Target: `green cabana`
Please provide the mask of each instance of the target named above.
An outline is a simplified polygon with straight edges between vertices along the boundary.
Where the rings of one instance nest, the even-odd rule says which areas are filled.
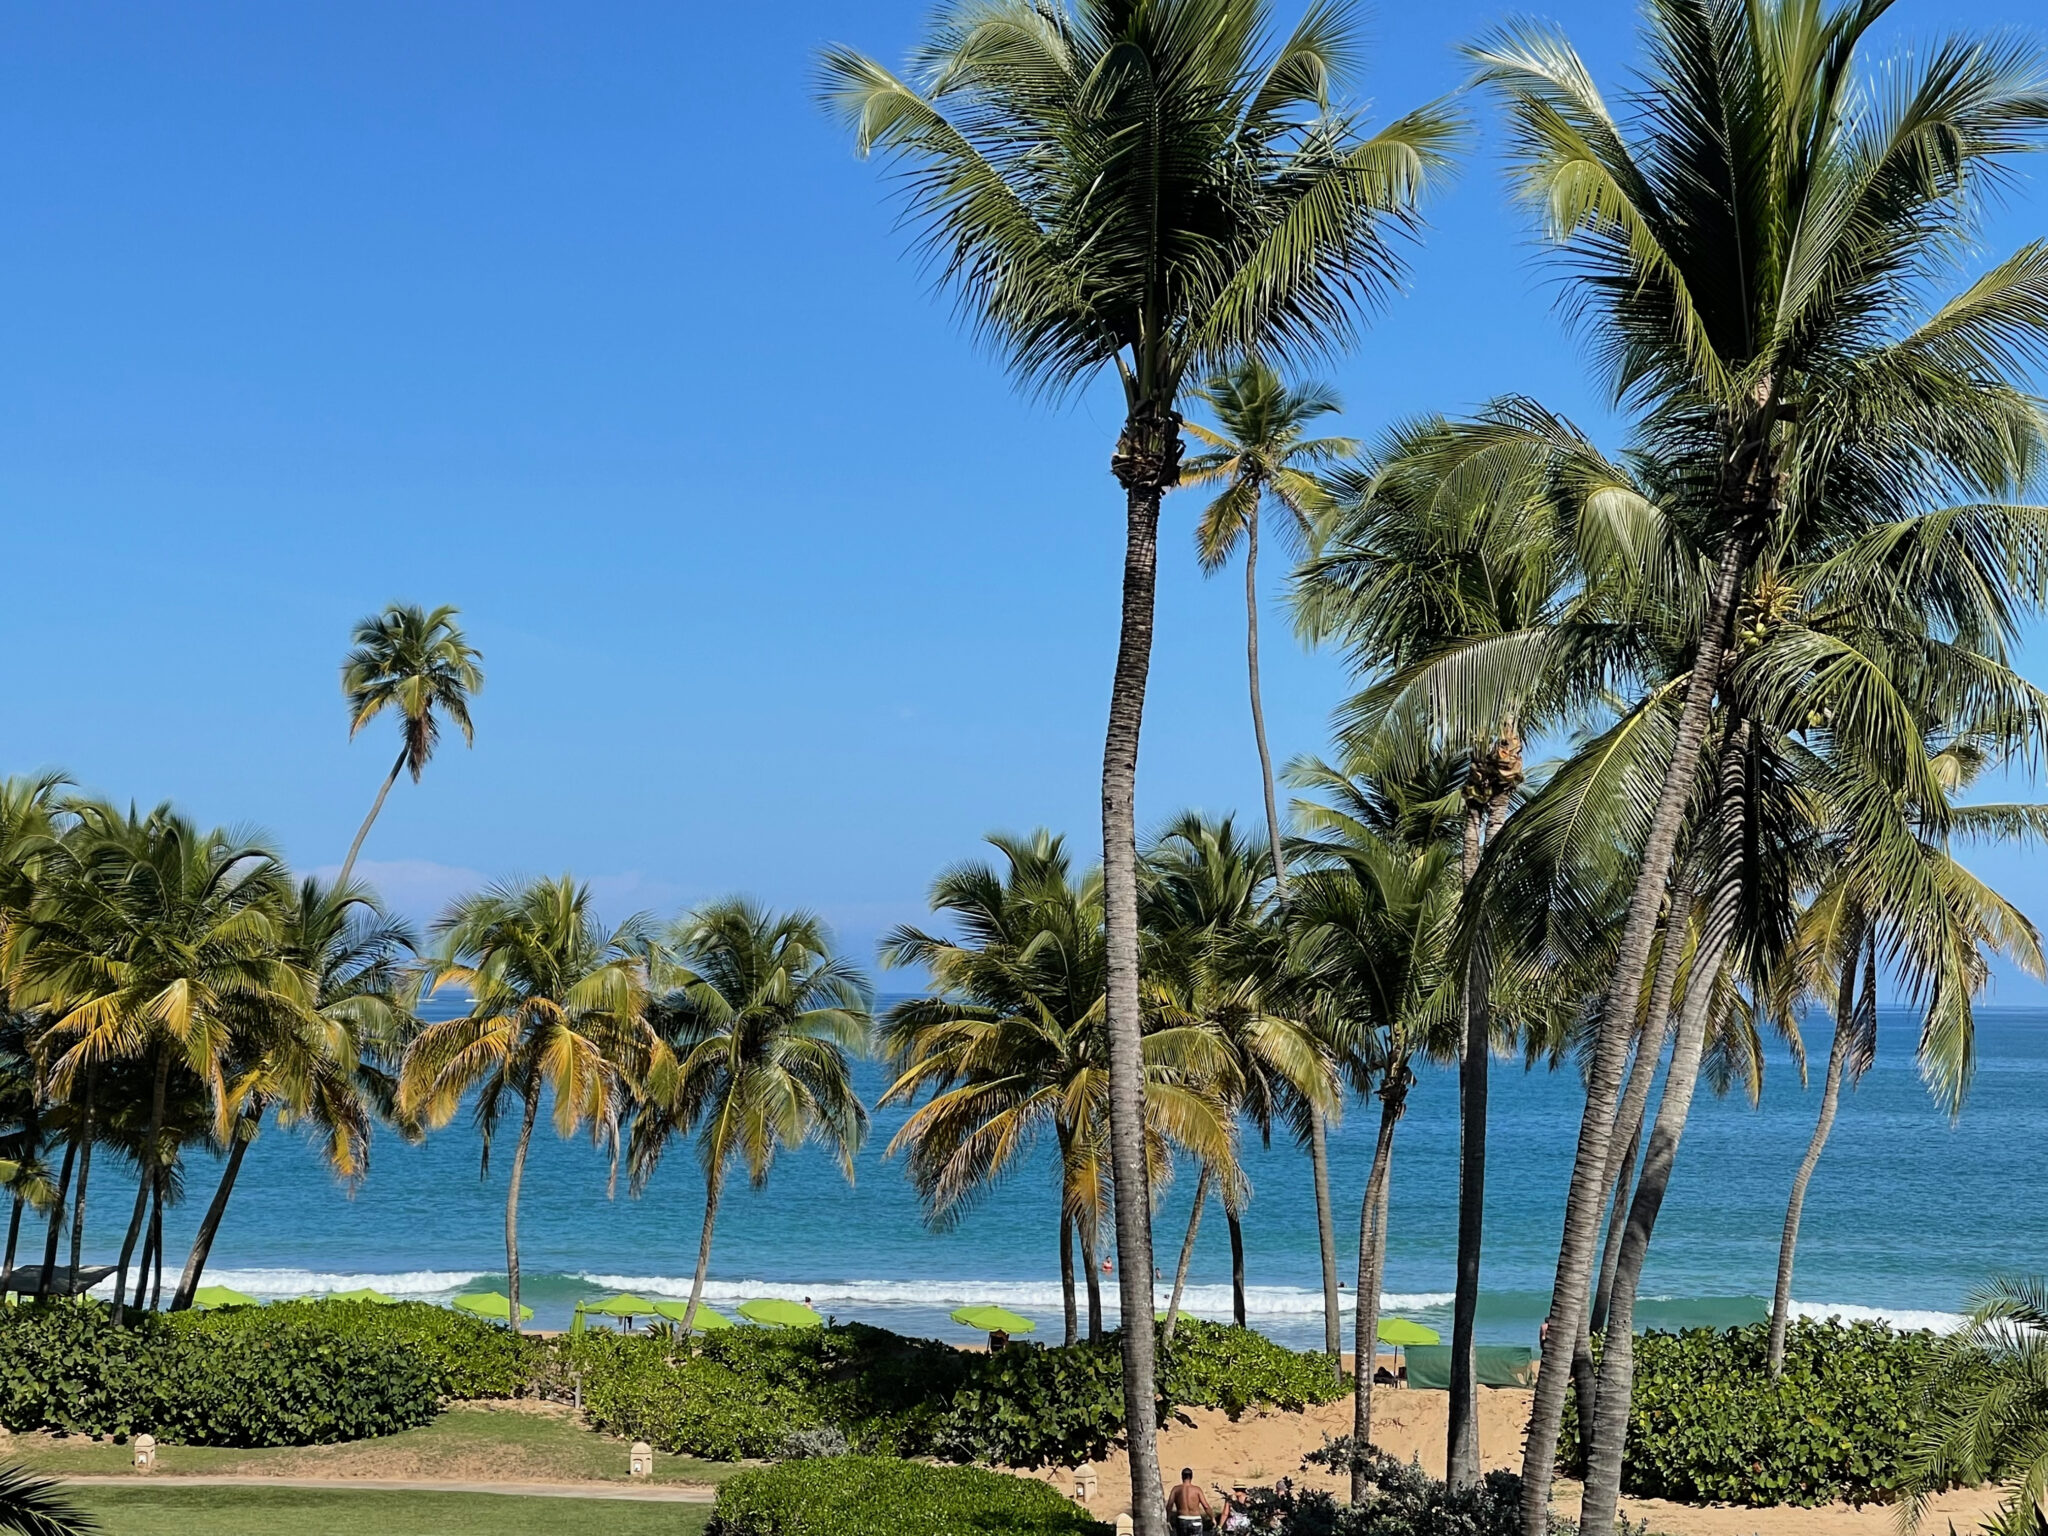
[[[950,1313],[951,1320],[965,1327],[988,1333],[1027,1334],[1035,1331],[1036,1325],[1033,1320],[999,1306],[987,1305],[972,1305],[958,1308]]]
[[[454,1308],[478,1317],[510,1323],[509,1299],[500,1292],[466,1294],[455,1297],[451,1304]],[[531,1308],[522,1304],[520,1308],[521,1322],[530,1321],[534,1315]]]
[[[693,1331],[701,1333],[729,1329],[735,1326],[731,1320],[700,1303],[693,1321]],[[687,1302],[661,1301],[653,1304],[654,1314],[681,1325],[688,1311]]]
[[[764,1298],[744,1302],[736,1309],[741,1317],[754,1324],[770,1327],[818,1327],[823,1321],[821,1315],[805,1303],[777,1298]]]
[[[216,1309],[232,1307],[262,1305],[258,1299],[225,1286],[213,1285],[198,1287],[193,1294],[192,1306],[202,1309]]]

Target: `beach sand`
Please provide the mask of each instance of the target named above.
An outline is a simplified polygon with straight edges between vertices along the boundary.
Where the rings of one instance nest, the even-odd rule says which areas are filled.
[[[1302,1454],[1351,1429],[1352,1401],[1348,1398],[1300,1413],[1249,1413],[1235,1423],[1219,1410],[1193,1410],[1160,1432],[1160,1460],[1169,1477],[1192,1465],[1199,1485],[1270,1484],[1286,1476],[1303,1485],[1338,1491],[1341,1479],[1321,1469],[1302,1471]],[[1625,1513],[1661,1536],[1895,1536],[1897,1511],[1891,1506],[1756,1509],[1688,1506],[1652,1500],[1623,1500]],[[1443,1476],[1449,1394],[1382,1387],[1375,1392],[1373,1442],[1403,1461],[1417,1459],[1434,1476]],[[1484,1467],[1518,1469],[1532,1395],[1528,1391],[1483,1389],[1480,1398],[1481,1453]],[[1953,1492],[1931,1506],[1923,1531],[1946,1534],[1951,1519],[1959,1533],[1973,1532],[1999,1501],[1996,1489]],[[1098,1482],[1090,1513],[1107,1520],[1130,1508],[1127,1463],[1115,1455],[1094,1467]],[[1073,1493],[1074,1473],[1067,1468],[1020,1473]],[[1576,1516],[1579,1490],[1575,1483],[1559,1483],[1555,1503],[1559,1514]]]

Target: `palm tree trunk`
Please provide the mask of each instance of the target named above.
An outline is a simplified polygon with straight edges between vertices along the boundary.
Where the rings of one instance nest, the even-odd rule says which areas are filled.
[[[1622,1071],[1685,811],[1698,772],[1739,588],[1757,537],[1748,527],[1732,531],[1724,544],[1675,735],[1674,746],[1647,835],[1595,1041],[1567,1201],[1542,1362],[1536,1384],[1522,1470],[1522,1536],[1547,1536],[1555,1450],[1569,1378],[1571,1356],[1588,1301],[1608,1182],[1608,1157]]]
[[[40,1146],[40,1118],[33,1092],[23,1118],[22,1137],[24,1173],[28,1166],[39,1158]],[[5,1251],[4,1262],[0,1262],[0,1275],[12,1274],[17,1252],[17,1246],[26,1200],[24,1193],[17,1193],[13,1199]]]
[[[1370,1174],[1361,1206],[1357,1292],[1354,1313],[1354,1422],[1352,1440],[1354,1454],[1371,1445],[1371,1412],[1381,1291],[1384,1272],[1393,1140],[1406,1089],[1382,1092],[1382,1110]],[[1354,1505],[1364,1502],[1369,1491],[1362,1466],[1354,1459],[1349,1497]]]
[[[1256,501],[1247,524],[1247,548],[1245,566],[1245,595],[1247,619],[1247,656],[1250,708],[1261,773],[1276,894],[1283,902],[1286,896],[1286,872],[1278,814],[1275,779],[1263,715],[1259,652],[1259,628],[1256,575],[1258,555],[1259,513]]]
[[[1196,1241],[1210,1180],[1210,1170],[1205,1162],[1200,1171],[1191,1214],[1180,1255],[1162,1333],[1162,1343],[1172,1342],[1178,1318],[1187,1275]]]
[[[363,844],[383,805],[390,789],[407,762],[408,750],[403,746],[375,799],[369,813],[352,842],[334,886],[338,890],[346,885]]]
[[[1332,1207],[1325,1121],[1320,1111],[1311,1106],[1309,1118],[1309,1142],[1322,1271],[1325,1337],[1325,1351],[1331,1359],[1333,1371],[1340,1370],[1341,1341],[1336,1247]]]
[[[1474,1343],[1484,1224],[1485,1149],[1491,1039],[1487,995],[1490,982],[1482,941],[1475,935],[1465,986],[1465,1029],[1459,1073],[1459,1203],[1447,1431],[1447,1480],[1453,1488],[1476,1486],[1480,1480]],[[1482,851],[1482,831],[1488,809],[1476,796],[1468,801],[1462,852],[1462,888],[1469,895]]]
[[[151,1303],[151,1310],[161,1311],[162,1295],[164,1238],[163,1231],[163,1191],[160,1184],[152,1199],[151,1230],[153,1281]]]
[[[1835,1120],[1849,1047],[1854,1030],[1856,966],[1862,944],[1859,936],[1843,965],[1836,1008],[1836,1024],[1825,1075],[1818,1119],[1792,1185],[1781,1240],[1768,1347],[1768,1367],[1773,1378],[1782,1375],[1796,1246],[1806,1192]]]
[[[50,1211],[42,1268],[37,1293],[38,1297],[47,1299],[53,1282],[60,1237],[63,1231],[68,1204],[70,1183],[77,1151],[77,1140],[75,1135],[67,1139],[66,1152],[61,1164],[58,1186]]]
[[[1658,1109],[1645,1150],[1616,1267],[1614,1292],[1605,1330],[1595,1406],[1592,1448],[1587,1465],[1581,1517],[1582,1530],[1604,1531],[1612,1527],[1619,1497],[1633,1387],[1633,1308],[1654,1225],[1666,1193],[1695,1090],[1717,983],[1741,910],[1744,837],[1743,785],[1748,730],[1737,724],[1724,740],[1716,770],[1720,858]]]
[[[190,1308],[247,1151],[256,1134],[256,1124],[261,1118],[261,1110],[254,1116],[243,1116],[248,1123],[248,1135],[242,1135],[240,1126],[232,1140],[219,1182],[201,1222],[173,1297],[172,1311],[182,1311]]]
[[[1100,1343],[1103,1337],[1102,1320],[1102,1303],[1097,1252],[1097,1240],[1092,1223],[1077,1223],[1080,1234],[1082,1258],[1086,1274],[1086,1287],[1088,1311],[1087,1324],[1087,1339],[1090,1344]]]
[[[161,1199],[152,1199],[150,1215],[146,1220],[142,1246],[137,1268],[138,1272],[135,1300],[137,1310],[146,1310],[152,1262],[161,1239]]]
[[[712,1248],[716,1215],[722,1191],[722,1162],[707,1176],[705,1213],[700,1236],[700,1245],[690,1294],[682,1324],[683,1333],[687,1337],[693,1328],[706,1280]]]
[[[1070,1347],[1077,1342],[1079,1328],[1074,1259],[1073,1225],[1063,1207],[1060,1214],[1059,1256],[1062,1291],[1064,1329],[1063,1344]]]
[[[1153,1302],[1149,1187],[1145,1157],[1137,893],[1135,781],[1154,621],[1158,519],[1162,492],[1179,481],[1180,433],[1168,399],[1141,398],[1131,407],[1111,467],[1127,493],[1127,529],[1120,634],[1104,749],[1102,791],[1110,1148],[1120,1303],[1126,1432],[1136,1536],[1166,1536],[1166,1518],[1157,1456],[1155,1416],[1155,1333],[1149,1325]]]
[[[80,1156],[77,1185],[71,1215],[70,1265],[74,1287],[81,1266],[83,1233],[87,1210],[89,1176],[96,1134],[96,1068],[89,1068],[86,1081],[84,1141]]]
[[[136,1201],[119,1259],[117,1283],[111,1314],[112,1322],[118,1326],[123,1319],[125,1291],[130,1264],[146,1213],[148,1196],[153,1184],[162,1177],[161,1140],[169,1065],[168,1052],[160,1045],[156,1052],[156,1067],[150,1117],[141,1149],[142,1157],[138,1172],[138,1187]],[[142,1286],[138,1277],[137,1299],[139,1304]]]
[[[540,1082],[536,1079],[528,1084],[522,1121],[508,1182],[505,1225],[508,1271],[508,1323],[514,1335],[520,1334],[520,1275],[517,1240],[518,1207],[525,1162],[540,1100]],[[708,1249],[708,1227],[705,1241]]]
[[[1247,1325],[1245,1290],[1245,1274],[1243,1236],[1240,1214],[1226,1203],[1225,1212],[1231,1252],[1233,1304],[1233,1319],[1235,1326],[1242,1328]]]
[[[18,1193],[13,1200],[6,1242],[4,1263],[0,1263],[0,1275],[12,1274],[25,1201],[24,1196]]]

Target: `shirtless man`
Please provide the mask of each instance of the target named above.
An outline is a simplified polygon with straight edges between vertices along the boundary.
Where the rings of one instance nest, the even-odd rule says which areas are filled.
[[[1176,1536],[1202,1536],[1205,1516],[1212,1516],[1215,1512],[1202,1489],[1196,1485],[1192,1468],[1183,1468],[1180,1483],[1168,1492],[1166,1501],[1169,1514],[1173,1520]]]

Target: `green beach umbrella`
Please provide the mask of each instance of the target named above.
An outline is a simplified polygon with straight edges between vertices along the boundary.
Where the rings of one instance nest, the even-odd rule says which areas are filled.
[[[463,1294],[453,1299],[452,1306],[469,1314],[493,1320],[509,1322],[509,1299],[500,1292]],[[522,1304],[520,1311],[521,1321],[530,1321],[534,1315],[532,1309]]]
[[[600,1301],[579,1303],[581,1310],[589,1314],[619,1317],[629,1319],[638,1316],[652,1315],[655,1311],[655,1304],[639,1296],[628,1293],[606,1298]]]
[[[773,1327],[817,1327],[823,1320],[820,1314],[804,1303],[783,1299],[769,1298],[752,1300],[743,1303],[736,1309],[743,1318],[758,1325]]]
[[[200,1286],[193,1294],[193,1306],[203,1309],[212,1309],[241,1306],[254,1306],[261,1305],[258,1299],[225,1286]]]
[[[1404,1348],[1416,1345],[1434,1345],[1441,1342],[1441,1336],[1437,1331],[1424,1325],[1400,1318],[1383,1318],[1378,1322],[1377,1341],[1398,1348]]]
[[[368,1287],[329,1294],[328,1300],[338,1301],[371,1303],[381,1305],[397,1305],[395,1299]]]
[[[570,1332],[572,1336],[583,1334],[586,1330],[586,1304],[580,1301],[575,1305]]]
[[[693,1328],[696,1333],[731,1329],[735,1325],[727,1318],[706,1306],[700,1304],[693,1322]],[[662,1301],[653,1304],[655,1314],[679,1324],[683,1321],[688,1310],[686,1302]]]
[[[999,1306],[987,1305],[972,1305],[958,1308],[950,1313],[951,1319],[962,1326],[985,1332],[1001,1332],[1009,1334],[1027,1334],[1035,1331],[1036,1325],[1034,1321]]]

